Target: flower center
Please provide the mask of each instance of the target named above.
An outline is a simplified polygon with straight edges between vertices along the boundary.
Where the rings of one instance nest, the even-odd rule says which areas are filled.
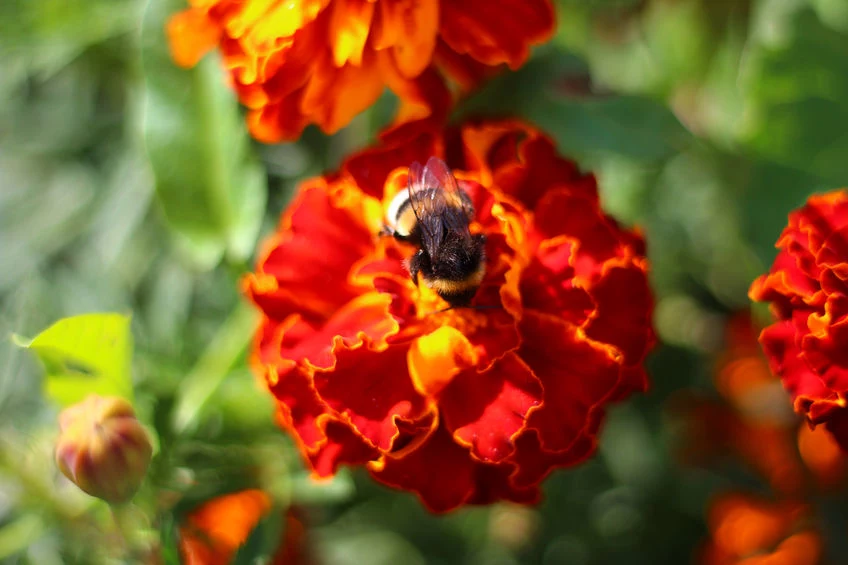
[[[418,297],[415,301],[417,317],[432,331],[439,327],[446,326],[453,327],[465,335],[470,335],[489,325],[490,320],[485,311],[466,306],[460,306],[451,308],[449,304],[431,289],[422,284],[419,287]]]

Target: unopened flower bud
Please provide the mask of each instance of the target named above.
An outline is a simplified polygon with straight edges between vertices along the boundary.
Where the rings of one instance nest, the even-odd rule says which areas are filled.
[[[86,493],[112,503],[124,502],[132,498],[145,476],[152,456],[152,445],[146,432],[138,420],[130,403],[119,397],[103,397],[92,394],[83,401],[65,409],[59,416],[60,432],[56,448],[56,460],[61,472]]]

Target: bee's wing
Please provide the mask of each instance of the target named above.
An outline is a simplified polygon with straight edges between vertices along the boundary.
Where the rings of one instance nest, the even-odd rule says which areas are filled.
[[[467,220],[463,221],[462,225],[467,228],[467,223],[472,219],[474,214],[473,205],[465,190],[460,189],[453,174],[445,162],[436,157],[430,157],[423,171],[423,180],[425,186],[440,186],[444,191],[444,195],[447,204],[450,204],[452,208],[460,208],[467,215]]]
[[[466,193],[459,188],[453,175],[445,163],[436,157],[431,157],[424,168],[417,162],[410,167],[408,188],[411,205],[421,228],[422,245],[432,259],[436,259],[445,233],[450,232],[466,239],[471,239],[468,223],[473,216],[473,207]]]

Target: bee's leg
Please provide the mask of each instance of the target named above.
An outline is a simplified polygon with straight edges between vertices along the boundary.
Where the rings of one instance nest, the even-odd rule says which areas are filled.
[[[380,237],[391,236],[395,237],[395,231],[387,225],[383,225],[377,235]]]
[[[429,258],[423,249],[419,249],[408,261],[408,267],[412,281],[417,284],[417,275],[425,266],[429,264]]]

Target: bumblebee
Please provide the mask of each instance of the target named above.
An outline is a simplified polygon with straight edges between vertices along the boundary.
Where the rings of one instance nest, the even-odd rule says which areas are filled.
[[[439,158],[431,157],[423,168],[417,161],[409,167],[407,191],[401,191],[390,204],[384,231],[399,240],[417,246],[417,251],[406,263],[412,280],[417,283],[419,272],[425,284],[453,307],[469,305],[485,276],[485,234],[470,234],[469,225],[474,217],[474,209],[468,194],[460,188],[448,166]]]

